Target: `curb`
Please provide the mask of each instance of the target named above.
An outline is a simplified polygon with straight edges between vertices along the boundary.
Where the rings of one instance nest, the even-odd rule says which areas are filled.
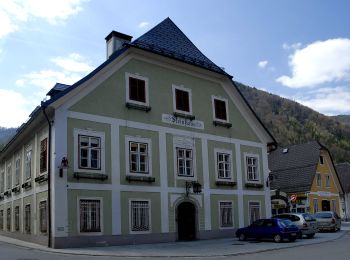
[[[166,255],[168,256],[162,255],[118,255],[112,252],[108,253],[104,252],[80,252],[72,251],[69,249],[57,249],[47,248],[43,246],[28,242],[24,245],[16,242],[22,241],[17,239],[10,238],[17,241],[7,241],[0,239],[0,242],[13,245],[18,247],[27,248],[43,252],[56,253],[54,254],[69,255],[91,256],[100,257],[105,256],[117,258],[170,258],[200,258],[207,257],[205,258],[236,256],[253,254],[272,251],[282,250],[297,247],[305,247],[307,246],[321,244],[338,240],[342,238],[350,233],[350,231],[346,230],[338,237],[323,241],[317,242],[312,242],[305,244],[297,244],[291,243],[284,247],[263,249],[248,251],[244,252],[230,253],[223,254],[201,255]],[[63,252],[61,250],[67,250]]]

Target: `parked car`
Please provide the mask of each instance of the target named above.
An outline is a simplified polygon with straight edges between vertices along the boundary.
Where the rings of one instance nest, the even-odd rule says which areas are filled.
[[[308,238],[313,238],[318,231],[318,227],[316,219],[310,214],[308,213],[282,213],[284,214],[279,214],[272,217],[274,218],[287,219],[293,222],[300,230],[300,236],[301,238],[304,234]]]
[[[318,226],[318,229],[321,231],[333,231],[335,232],[341,228],[341,218],[335,212],[331,211],[321,211],[314,214],[315,219],[316,218]]]
[[[236,231],[236,235],[241,241],[249,238],[260,239],[266,238],[267,239],[272,239],[279,244],[283,239],[287,239],[290,241],[295,241],[298,235],[299,230],[297,226],[290,221],[285,219],[272,218],[270,219],[261,219],[257,220],[247,227],[240,228]]]

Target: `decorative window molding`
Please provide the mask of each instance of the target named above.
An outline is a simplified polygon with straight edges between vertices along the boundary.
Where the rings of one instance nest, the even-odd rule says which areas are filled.
[[[151,139],[131,136],[126,136],[125,141],[125,154],[126,176],[152,177],[152,146]]]
[[[99,197],[77,197],[77,209],[78,215],[77,213],[78,233],[81,235],[103,235],[103,198]]]
[[[256,220],[261,218],[261,202],[259,201],[248,201],[248,205],[249,215],[250,224],[254,222]]]
[[[40,147],[39,170],[39,174],[42,175],[46,174],[48,171],[48,138],[49,137],[45,136],[41,138],[40,143]]]
[[[195,119],[192,112],[192,93],[191,89],[183,87],[183,86],[172,85],[173,97],[173,107],[174,115],[182,117],[193,120]]]
[[[215,96],[211,96],[212,100],[212,108],[213,120],[213,124],[216,126],[222,126],[230,128],[232,125],[229,121],[228,104],[228,100],[225,98],[223,98]]]
[[[246,184],[261,184],[260,167],[259,159],[259,155],[258,154],[244,153],[245,176]]]
[[[188,180],[196,180],[196,159],[195,155],[196,153],[194,139],[185,137],[176,136],[173,138],[174,166],[174,173],[177,179]]]
[[[141,76],[137,74],[132,74],[127,72],[125,73],[126,89],[126,107],[131,108],[143,110],[147,112],[151,110],[150,106],[149,105],[149,89],[148,78]]]
[[[216,177],[216,181],[233,182],[234,180],[233,176],[232,157],[232,151],[223,149],[219,149],[215,148],[214,151],[215,169]]]
[[[219,210],[219,221],[220,221],[219,225],[220,229],[232,229],[234,226],[233,207],[233,202],[231,201],[220,201],[218,202]]]
[[[151,233],[152,229],[151,224],[151,202],[150,200],[140,199],[129,199],[129,230],[130,234],[142,234]]]
[[[90,130],[74,129],[74,173],[95,173],[103,175],[105,174],[105,132],[98,132]],[[79,177],[84,177],[79,174],[78,178]]]

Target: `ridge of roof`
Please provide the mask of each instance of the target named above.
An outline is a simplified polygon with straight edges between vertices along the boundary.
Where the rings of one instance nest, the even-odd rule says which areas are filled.
[[[145,50],[157,54],[175,59],[209,70],[222,74],[231,78],[232,77],[203,54],[194,44],[178,27],[168,16],[167,18],[138,38],[127,45]]]

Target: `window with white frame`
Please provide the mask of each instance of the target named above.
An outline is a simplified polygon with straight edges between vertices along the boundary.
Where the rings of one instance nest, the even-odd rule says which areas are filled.
[[[192,149],[182,148],[178,148],[177,146],[176,150],[177,158],[177,174],[178,176],[187,177],[192,177],[194,176],[193,171],[193,151]]]
[[[11,231],[11,208],[7,208],[7,230],[10,231]]]
[[[26,233],[30,233],[31,231],[31,206],[32,205],[28,204],[26,206],[25,204],[24,217],[24,228]]]
[[[126,101],[129,103],[134,103],[134,104],[147,106],[149,105],[148,94],[148,79],[139,75],[129,74],[131,73],[126,73]]]
[[[250,201],[249,204],[249,213],[250,223],[252,223],[258,219],[262,218],[260,216],[260,202],[256,202]]]
[[[4,230],[4,211],[2,210],[0,210],[0,230]]]
[[[90,130],[74,129],[74,141],[76,145],[74,147],[74,172],[89,172],[105,174],[105,153],[104,148],[105,140],[105,136],[104,132],[97,132]]]
[[[183,87],[181,86],[177,86],[173,85],[173,102],[174,112],[175,112],[192,115],[192,102],[191,100],[192,98],[191,90]]]
[[[255,182],[260,181],[259,174],[259,166],[258,157],[256,156],[248,155],[245,157],[246,161],[246,171],[247,181],[250,182]]]
[[[40,228],[40,232],[42,233],[46,233],[47,231],[47,201],[45,200],[46,201],[41,201],[39,204],[39,214]]]
[[[16,186],[20,184],[20,180],[21,168],[21,162],[20,158],[17,158],[15,162],[15,184]]]
[[[228,103],[227,99],[216,97],[212,96],[212,103],[214,120],[216,121],[227,122],[229,121],[228,114]]]
[[[79,201],[80,223],[80,231],[81,233],[90,232],[101,232],[101,200],[97,199],[80,199]]]
[[[326,187],[330,187],[330,175],[326,175]]]
[[[220,212],[220,227],[222,228],[233,227],[233,203],[230,201],[221,201],[219,202]]]
[[[19,222],[20,217],[19,210],[19,206],[16,206],[14,212],[15,217],[14,215],[15,225],[15,231],[19,231],[19,225],[20,227]]]
[[[48,161],[48,140],[49,139],[45,138],[44,139],[40,141],[40,173],[45,173],[47,171]]]
[[[231,164],[231,153],[230,153],[223,151],[216,150],[215,152],[216,154],[216,162],[217,178],[219,179],[230,180],[232,179]]]
[[[317,186],[321,187],[322,186],[322,182],[321,175],[322,174],[318,173],[317,172],[316,177]]]
[[[131,173],[139,173],[148,174],[148,160],[149,162],[148,155],[148,144],[146,143],[142,143],[129,141],[129,169]]]
[[[31,148],[27,148],[25,156],[25,174],[26,180],[30,179],[31,178],[32,164],[32,150]]]
[[[12,185],[12,168],[10,163],[7,167],[7,189],[11,189]]]
[[[131,232],[149,232],[150,230],[150,203],[149,201],[141,200],[133,200],[131,201],[130,202],[130,228]]]
[[[313,201],[314,213],[318,212],[318,199],[313,199]]]

